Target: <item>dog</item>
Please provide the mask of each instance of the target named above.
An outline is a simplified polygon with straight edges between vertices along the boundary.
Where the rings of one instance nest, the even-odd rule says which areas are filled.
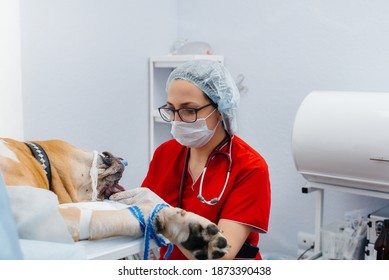
[[[78,241],[84,239],[95,240],[114,236],[125,235],[135,237],[139,237],[143,235],[141,226],[137,218],[128,209],[102,210],[91,210],[89,222],[86,226],[79,221],[83,210],[76,207],[77,203],[106,200],[113,194],[126,191],[119,183],[125,168],[122,159],[114,156],[108,152],[98,153],[76,147],[63,140],[53,140],[26,142],[22,142],[7,138],[0,138],[0,167],[6,186],[31,186],[48,190],[54,192],[58,198],[60,205],[73,204],[75,207],[58,207],[60,212],[74,241]],[[173,243],[181,246],[187,250],[197,259],[218,259],[228,253],[229,246],[227,241],[214,223],[196,214],[172,207],[163,207],[156,215],[153,221],[153,228]],[[146,222],[156,205],[150,202],[137,205],[143,214]],[[79,231],[87,226],[89,236],[81,236]]]

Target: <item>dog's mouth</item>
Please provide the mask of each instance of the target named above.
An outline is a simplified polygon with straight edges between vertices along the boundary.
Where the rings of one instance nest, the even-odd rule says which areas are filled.
[[[113,175],[111,175],[101,180],[103,181],[102,184],[103,186],[99,192],[97,199],[100,200],[109,199],[110,196],[116,193],[120,192],[125,191],[125,188],[119,184],[119,180],[110,180],[110,177]]]
[[[110,186],[106,187],[103,191],[101,196],[105,199],[109,199],[110,196],[116,193],[120,192],[125,191],[125,188],[123,187],[118,183],[120,181],[116,180],[112,186]]]
[[[101,155],[101,160],[102,160],[100,168],[105,169],[105,171],[99,176],[98,189],[100,190],[97,199],[100,200],[108,199],[112,195],[118,192],[125,191],[125,188],[119,184],[119,180],[120,180],[124,171],[125,167],[123,163],[123,159],[114,157],[113,155],[108,152],[103,152]]]

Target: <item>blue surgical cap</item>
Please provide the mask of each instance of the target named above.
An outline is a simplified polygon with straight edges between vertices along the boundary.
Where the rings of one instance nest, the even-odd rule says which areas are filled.
[[[192,60],[173,70],[168,78],[166,85],[166,89],[168,90],[172,81],[178,79],[186,80],[192,83],[202,90],[217,106],[218,110],[222,115],[224,126],[228,133],[231,135],[235,134],[237,130],[237,110],[239,102],[239,91],[229,71],[219,62],[210,60]]]

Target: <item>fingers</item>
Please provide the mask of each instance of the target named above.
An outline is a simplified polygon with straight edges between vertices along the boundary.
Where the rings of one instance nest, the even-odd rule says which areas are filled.
[[[116,193],[110,196],[109,199],[112,200],[129,205],[151,202],[156,204],[160,203],[164,203],[164,202],[159,196],[152,192],[149,188],[143,187],[139,188],[137,188],[124,191]]]
[[[139,188],[135,189],[132,189],[120,192],[118,192],[114,194],[109,197],[110,200],[118,200],[122,199],[136,196],[139,192]]]
[[[133,205],[137,203],[134,198],[130,197],[131,198],[126,198],[118,200],[115,201],[121,203],[128,205]]]
[[[120,202],[120,200],[124,200],[127,199],[132,198],[136,195],[134,190],[127,190],[125,191],[119,192],[114,194],[109,197],[109,200],[112,200]]]
[[[116,193],[110,196],[109,199],[112,200],[129,205],[136,204],[142,202],[142,194],[144,194],[146,190],[145,188],[134,188],[136,189],[131,189],[124,191]]]

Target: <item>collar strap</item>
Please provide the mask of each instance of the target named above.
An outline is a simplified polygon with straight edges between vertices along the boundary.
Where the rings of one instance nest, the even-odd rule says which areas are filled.
[[[153,223],[154,225],[154,220],[156,216],[160,210],[166,207],[171,207],[167,204],[163,203],[161,204],[157,204],[150,215],[148,219],[147,223],[145,223],[144,215],[138,206],[134,205],[128,208],[131,213],[136,217],[140,224],[141,229],[144,234],[145,241],[144,246],[144,260],[148,260],[150,243],[150,239],[154,239],[158,247],[169,245],[168,249],[164,256],[165,260],[168,258],[173,249],[173,244],[171,243],[167,244],[165,239],[161,235],[157,234],[154,228]]]
[[[52,180],[51,167],[49,159],[46,153],[42,147],[38,144],[33,142],[25,142],[25,144],[29,147],[31,151],[34,156],[38,161],[43,168],[49,183],[49,190],[52,190]]]

